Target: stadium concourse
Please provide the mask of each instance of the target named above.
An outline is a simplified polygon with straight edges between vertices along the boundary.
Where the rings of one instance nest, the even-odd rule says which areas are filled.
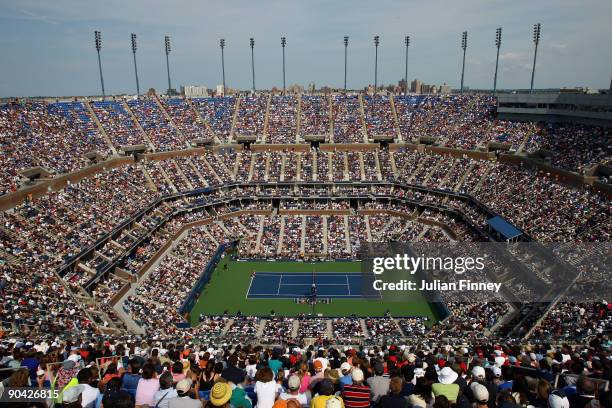
[[[578,271],[574,286],[587,290],[595,282],[608,289],[610,282],[605,260],[612,231],[609,197],[593,188],[592,169],[612,160],[609,128],[580,125],[502,121],[496,117],[496,98],[486,94],[416,95],[315,94],[282,96],[264,92],[220,98],[166,98],[157,96],[45,102],[17,101],[0,105],[0,280],[1,362],[6,386],[53,384],[57,390],[78,382],[77,393],[66,392],[65,403],[78,396],[95,399],[100,388],[108,400],[125,398],[120,389],[135,396],[136,404],[153,406],[168,389],[167,403],[173,403],[174,393],[199,393],[213,405],[269,408],[285,399],[321,408],[334,392],[343,398],[327,405],[444,408],[450,404],[501,407],[525,406],[560,408],[611,407],[610,394],[603,390],[611,372],[609,348],[612,313],[606,299],[571,299],[563,292],[550,302],[522,303],[535,290],[509,278],[510,268],[492,271],[509,286],[495,299],[441,296],[449,315],[434,324],[421,315],[331,316],[203,313],[191,327],[184,306],[195,284],[225,246],[235,246],[235,256],[243,259],[354,260],[364,242],[486,242],[500,240],[487,227],[487,221],[499,215],[522,231],[521,240],[552,244],[540,259],[509,251],[514,266],[527,272],[536,287],[548,286],[562,269]],[[545,150],[549,158],[545,166],[529,157]],[[554,259],[558,268],[544,268],[544,260]]]

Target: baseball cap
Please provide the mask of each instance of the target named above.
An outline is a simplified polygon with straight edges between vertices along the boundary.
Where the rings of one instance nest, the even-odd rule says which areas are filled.
[[[293,375],[289,378],[288,383],[288,388],[292,390],[296,390],[300,388],[301,382],[300,378],[296,375]]]
[[[471,386],[472,391],[475,401],[481,403],[486,403],[489,399],[489,394],[488,389],[484,385],[477,383],[472,383]]]
[[[343,373],[350,371],[352,367],[348,362],[345,362],[341,364],[340,368]]]
[[[472,370],[472,376],[476,378],[481,378],[481,379],[485,378],[485,369],[481,366],[474,366]]]
[[[183,393],[188,393],[191,388],[192,384],[192,380],[187,378],[184,379],[179,381],[176,386],[176,390]]]
[[[492,368],[491,366],[491,371],[492,371],[495,377],[501,377],[502,373],[501,369],[499,367],[493,366]]]
[[[358,368],[354,368],[356,369],[353,369],[351,374],[353,381],[358,382],[360,382],[364,380],[364,374],[362,370]]]
[[[319,360],[314,360],[313,365],[314,369],[317,370],[321,370],[323,367],[322,362]]]

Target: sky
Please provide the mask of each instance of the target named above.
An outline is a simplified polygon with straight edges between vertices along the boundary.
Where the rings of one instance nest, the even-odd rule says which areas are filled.
[[[608,89],[612,74],[612,0],[476,0],[446,1],[378,0],[374,1],[350,0],[205,0],[56,0],[50,1],[0,0],[0,97],[27,96],[97,95],[101,93],[93,31],[102,31],[102,64],[107,94],[136,93],[130,36],[134,32],[138,37],[137,55],[141,92],[151,87],[161,90],[167,89],[164,36],[171,36],[170,67],[173,87],[184,85],[202,85],[212,88],[222,82],[219,39],[225,38],[226,84],[231,88],[251,89],[251,75],[249,37],[255,37],[255,60],[256,88],[263,89],[282,86],[282,60],[280,36],[287,37],[286,68],[287,84],[342,87],[344,71],[343,36],[349,35],[348,62],[348,88],[360,89],[374,82],[374,35],[380,35],[378,59],[378,83],[395,83],[404,77],[405,36],[410,35],[408,78],[432,84],[459,86],[461,70],[460,33],[469,31],[464,84],[472,88],[492,88],[496,52],[494,41],[496,27],[503,27],[497,88],[529,88],[533,55],[532,31],[534,22],[543,24],[535,80],[535,88],[585,86]]]

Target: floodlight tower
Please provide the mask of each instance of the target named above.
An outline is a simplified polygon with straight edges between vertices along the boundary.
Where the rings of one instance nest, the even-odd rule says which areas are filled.
[[[533,25],[533,41],[535,46],[534,51],[534,55],[532,73],[531,78],[530,89],[530,93],[533,93],[534,79],[536,64],[538,45],[539,45],[541,30],[541,25],[542,24],[538,23]]]
[[[379,37],[377,34],[375,37],[374,35],[375,55],[375,69],[374,94],[376,94],[377,90],[377,61],[379,41]]]
[[[97,51],[99,70],[100,79],[101,83],[102,95],[104,99],[105,96],[105,90],[102,70],[101,61],[100,51],[102,46],[101,33],[101,32],[96,30],[94,33],[95,43],[95,47]]]
[[[496,29],[496,32],[495,43],[497,50],[496,61],[494,79],[494,86],[493,90],[494,94],[496,93],[497,83],[498,66],[500,49],[502,36],[502,28],[500,27]]]
[[[467,31],[462,32],[461,47],[463,51],[463,56],[462,67],[461,80],[460,91],[463,92],[464,86],[464,79],[465,61],[467,45],[467,41],[468,35]]]
[[[410,36],[405,36],[405,49],[406,47],[405,54],[405,74],[404,79],[405,83],[404,92],[405,90],[405,95],[407,95],[408,91],[407,72],[408,74],[408,54],[410,42]]]
[[[224,60],[224,58],[225,38],[224,40],[223,38],[219,40],[221,52],[222,72],[223,94],[224,96],[226,92],[226,81],[225,77]]]
[[[139,86],[139,79],[138,74],[136,57],[137,45],[137,38],[136,34],[132,33],[131,36],[131,43],[133,55],[133,59],[135,72],[136,85],[137,91],[137,95],[141,94],[140,93]]]
[[[172,87],[171,86],[171,81],[169,63],[169,54],[171,51],[170,37],[169,36],[165,36],[165,49],[167,68],[168,89],[168,95],[170,95]]]
[[[254,48],[255,42],[254,38],[250,38],[251,57],[252,67],[252,92],[255,92],[255,79],[254,60]]]
[[[282,58],[283,78],[283,93],[284,95],[286,90],[285,77],[285,51],[286,41],[286,37],[281,37],[282,54]]]
[[[349,38],[348,36],[344,36],[344,46],[345,50],[344,55],[344,90],[346,93],[347,87],[347,50],[348,46]]]

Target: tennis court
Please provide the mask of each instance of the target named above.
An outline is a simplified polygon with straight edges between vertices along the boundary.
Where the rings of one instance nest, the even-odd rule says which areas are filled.
[[[372,288],[373,275],[351,272],[329,272],[325,273],[295,272],[274,272],[258,271],[252,276],[246,298],[255,299],[273,299],[302,298],[312,296],[312,290],[313,282],[316,286],[316,297],[346,299],[358,298],[365,299],[379,299],[383,296]]]

